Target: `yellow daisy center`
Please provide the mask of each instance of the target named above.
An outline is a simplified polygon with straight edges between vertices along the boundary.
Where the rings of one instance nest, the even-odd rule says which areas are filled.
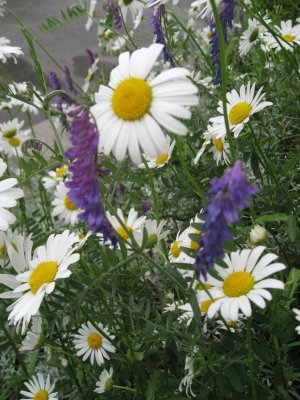
[[[175,258],[179,257],[179,256],[181,252],[181,250],[179,246],[179,242],[178,240],[174,242],[171,246],[171,253]]]
[[[231,124],[236,125],[243,122],[250,114],[252,108],[250,104],[246,102],[240,102],[238,103],[232,107],[229,113],[229,120]]]
[[[200,311],[203,313],[207,313],[208,310],[210,306],[215,300],[213,299],[209,299],[205,301],[203,301],[200,305]]]
[[[66,196],[64,202],[65,207],[69,210],[72,211],[74,211],[78,209],[78,207],[76,207],[72,201]]]
[[[133,230],[133,228],[127,225],[127,221],[125,219],[124,224],[126,226],[126,230],[121,226],[117,229],[117,233],[125,240],[126,240],[130,237],[129,236],[128,232],[132,232]]]
[[[48,400],[49,398],[48,392],[47,391],[43,389],[44,390],[40,390],[37,392],[36,393],[34,397],[34,400]]]
[[[125,5],[129,5],[134,1],[132,0],[123,0],[123,4]]]
[[[56,275],[58,270],[58,266],[57,262],[51,261],[47,261],[39,264],[37,266],[33,271],[29,278],[28,283],[30,287],[31,292],[35,294],[43,284],[47,283],[51,283],[54,279]]]
[[[294,41],[295,37],[294,35],[286,34],[287,35],[283,35],[282,37],[285,41],[290,42]]]
[[[55,177],[58,178],[62,178],[68,171],[68,167],[64,166],[61,167],[56,169],[55,173]]]
[[[217,139],[214,140],[214,145],[217,151],[219,152],[223,152],[224,148],[223,142],[221,138]]]
[[[204,290],[203,287],[203,285],[206,289],[210,289],[211,287],[212,286],[208,283],[202,283],[202,285],[198,282],[196,285],[196,289],[199,290]]]
[[[250,292],[253,288],[255,283],[254,278],[251,274],[245,271],[237,271],[239,272],[234,272],[227,277],[224,281],[223,286],[223,290],[226,296],[231,297],[237,297],[245,295]]]
[[[21,143],[19,138],[15,137],[12,137],[8,139],[8,143],[13,147],[19,147]]]
[[[115,90],[112,97],[112,107],[115,114],[120,118],[124,120],[133,121],[141,118],[148,112],[151,105],[152,99],[152,90],[149,84],[145,80],[138,78],[128,78],[119,84]]]
[[[199,247],[199,243],[193,240],[191,240],[190,244],[190,248],[194,250],[197,250]]]
[[[156,165],[161,165],[165,163],[168,159],[168,153],[164,153],[162,154],[157,157],[156,157],[155,161]]]
[[[97,333],[90,333],[88,337],[88,344],[90,348],[94,349],[98,349],[102,347],[102,343],[103,341],[101,336]]]
[[[7,256],[7,248],[5,244],[3,244],[0,248],[0,255],[3,256]],[[10,243],[10,245],[15,249],[13,250],[17,251],[17,247],[15,243],[13,242]]]
[[[211,31],[207,32],[207,39],[210,40],[212,39],[212,35],[213,36]]]

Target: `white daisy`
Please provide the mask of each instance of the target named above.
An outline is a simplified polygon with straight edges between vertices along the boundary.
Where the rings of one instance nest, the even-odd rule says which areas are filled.
[[[21,150],[21,147],[24,141],[28,139],[30,132],[29,130],[21,130],[24,124],[24,121],[19,122],[17,118],[16,118],[11,121],[4,123],[0,124],[0,151],[2,151],[8,156],[14,156],[18,155],[18,157],[23,157],[23,154]]]
[[[162,240],[165,239],[168,234],[169,231],[166,231],[162,232],[163,229],[167,222],[168,221],[162,221],[158,224],[157,220],[146,220],[142,231],[134,231],[133,234],[135,240],[138,244],[141,247],[144,240],[144,228],[147,232],[147,240],[146,245],[145,243],[146,248],[151,248],[153,247]]]
[[[89,68],[82,87],[83,91],[86,92],[89,90],[90,86],[91,83],[94,78],[95,74],[98,70],[98,66],[100,59],[101,58],[96,58],[93,63]]]
[[[4,37],[0,37],[0,60],[4,63],[6,63],[7,59],[11,57],[12,58],[13,58],[15,63],[17,63],[17,61],[16,56],[23,55],[23,52],[21,48],[19,47],[10,46],[10,40]]]
[[[73,246],[79,241],[77,235],[66,230],[62,234],[50,235],[47,241],[46,245],[40,246],[35,250],[34,257],[29,263],[29,270],[17,275],[16,280],[21,284],[14,289],[14,293],[22,293],[22,295],[12,306],[12,310],[8,318],[15,324],[21,320],[29,322],[32,316],[36,315],[39,309],[45,295],[52,293],[55,288],[56,281],[59,279],[64,279],[72,275],[68,267],[78,261],[80,257],[78,253],[73,253],[77,248]],[[11,247],[8,253],[12,252]]]
[[[15,241],[19,234],[17,231],[13,231],[9,229],[5,232],[0,231],[0,258],[2,258],[7,259],[8,255],[7,249],[12,246],[17,252],[17,246]]]
[[[19,349],[22,351],[32,351],[36,349],[40,346],[42,337],[41,338],[42,330],[42,319],[39,313],[38,315],[33,316],[32,319],[31,329],[27,332],[26,337],[23,339],[21,348]]]
[[[4,179],[0,181],[0,230],[4,231],[8,230],[9,226],[15,222],[16,218],[11,212],[6,209],[11,208],[17,206],[17,199],[22,198],[24,195],[23,190],[18,188],[14,188],[18,183],[16,178],[7,178],[9,179]],[[7,166],[0,157],[0,179],[6,171]]]
[[[264,87],[261,87],[255,96],[255,84],[251,85],[249,82],[246,86],[242,85],[240,89],[240,95],[234,88],[231,92],[227,93],[227,110],[230,129],[233,131],[235,138],[237,138],[247,122],[249,121],[250,116],[273,104],[272,102],[262,101],[265,95],[262,91]],[[209,119],[213,126],[211,129],[211,134],[215,135],[216,138],[224,137],[226,133],[225,123],[223,115]],[[224,114],[223,105],[222,101],[219,101],[218,113]]]
[[[134,25],[133,29],[136,29],[139,25],[142,19],[143,12],[145,7],[143,3],[138,0],[118,0],[118,3],[125,22],[127,21],[127,16],[130,11]]]
[[[53,392],[55,385],[55,383],[51,385],[50,380],[49,374],[45,380],[44,376],[40,373],[36,374],[38,375],[32,377],[32,379],[28,382],[24,382],[27,390],[23,390],[19,393],[23,396],[20,400],[26,400],[30,399],[35,400],[58,400],[58,392]]]
[[[107,217],[110,223],[115,230],[118,234],[120,236],[125,240],[129,240],[129,233],[133,234],[137,231],[142,231],[146,217],[144,216],[138,218],[138,212],[131,208],[129,212],[128,217],[124,217],[122,210],[118,208],[117,211],[118,218],[107,211]],[[122,221],[122,224],[119,222]]]
[[[145,159],[149,168],[151,169],[156,168],[160,168],[167,164],[169,161],[173,151],[175,145],[175,141],[173,141],[170,145],[170,141],[171,140],[167,139],[169,143],[169,148],[163,153],[154,158],[150,158],[150,157],[145,155]],[[137,166],[140,167],[138,168],[145,169],[145,164],[143,163]]]
[[[260,244],[261,244],[267,240],[269,235],[267,229],[266,231],[265,227],[259,225],[255,225],[251,230],[249,234],[249,239],[250,243],[256,246]]]
[[[240,39],[239,48],[239,54],[242,56],[248,54],[253,45],[259,41],[261,32],[262,32],[262,25],[255,19],[253,19],[249,18],[248,23],[248,27],[243,33]]]
[[[171,1],[169,0],[148,0],[147,7],[154,7],[159,6],[163,4],[166,4]],[[171,0],[173,5],[177,5],[178,4],[180,0]]]
[[[194,164],[198,163],[202,155],[208,146],[212,144],[212,145],[208,151],[213,152],[214,161],[215,159],[217,165],[221,164],[225,164],[229,165],[229,160],[228,155],[230,148],[228,144],[223,137],[216,137],[219,135],[215,133],[215,127],[212,125],[208,125],[207,130],[203,135],[205,140],[201,148],[197,154],[194,160]],[[210,132],[213,131],[213,133]]]
[[[112,366],[108,372],[105,368],[102,372],[99,377],[99,381],[97,382],[96,383],[97,388],[93,391],[99,394],[109,391],[113,388],[113,378],[112,380],[113,373],[113,369]]]
[[[197,0],[191,4],[191,7],[196,7],[199,9],[199,13],[197,17],[206,18],[206,17],[211,18],[213,17],[213,12],[210,0]],[[218,7],[221,1],[222,0],[215,0],[216,6]]]
[[[41,100],[39,99],[35,93],[33,93],[30,99],[28,99],[29,103],[13,97],[9,96],[8,97],[10,98],[10,102],[12,106],[21,107],[21,111],[24,113],[29,112],[35,115],[37,115],[39,111],[39,109],[43,109],[43,104]],[[9,84],[9,88],[13,95],[25,95],[28,97],[28,89],[27,84],[26,82],[20,83],[18,83],[14,82],[13,84]],[[40,92],[35,88],[33,87],[34,91],[41,97],[42,96]]]
[[[187,238],[186,232],[184,230],[182,233],[178,232],[175,241],[171,243],[169,254],[169,259],[170,263],[177,264],[177,263],[194,264],[194,258],[193,258],[182,251],[181,246],[183,243]],[[189,275],[190,271],[184,271]]]
[[[284,283],[276,279],[264,279],[268,276],[286,268],[282,263],[272,263],[278,256],[271,253],[266,254],[259,260],[266,247],[260,246],[253,250],[247,249],[231,253],[230,257],[226,254],[223,260],[227,265],[226,269],[215,264],[214,268],[220,279],[217,279],[208,274],[207,283],[211,285],[211,289],[207,289],[210,293],[214,289],[214,295],[212,296],[215,300],[208,309],[207,314],[210,319],[219,311],[226,320],[236,321],[238,318],[239,310],[247,317],[252,316],[251,301],[262,309],[266,307],[265,299],[270,301],[272,298],[271,293],[265,289],[271,288],[284,289]]]
[[[280,27],[277,26],[278,33],[279,37],[277,37],[282,47],[289,51],[293,51],[296,45],[300,45],[300,24],[293,26],[292,23],[292,19],[287,21],[281,21]],[[264,38],[266,42],[268,48],[272,48],[277,52],[281,50],[281,47],[273,35],[269,31],[265,33]]]
[[[110,359],[108,353],[115,353],[115,347],[110,343],[116,337],[108,332],[108,328],[104,327],[102,323],[98,323],[97,325],[99,329],[95,328],[92,323],[88,321],[86,326],[84,323],[79,330],[79,334],[74,335],[74,346],[78,350],[76,354],[79,357],[83,356],[83,361],[87,360],[90,356],[91,363],[93,366],[95,358],[97,363],[100,367],[105,361]],[[107,336],[109,339],[108,341]]]
[[[299,323],[300,321],[300,310],[295,308],[294,307],[293,311],[296,315],[295,318]],[[300,334],[300,323],[296,328],[297,333]]]
[[[64,165],[63,166],[56,168],[55,171],[50,171],[48,172],[48,176],[42,178],[43,185],[46,190],[51,190],[55,188],[59,182],[63,182],[66,177],[68,173],[68,166]]]
[[[108,155],[113,152],[117,160],[124,160],[128,148],[129,155],[137,165],[141,163],[141,149],[148,156],[153,158],[166,151],[168,147],[168,141],[160,126],[178,135],[187,135],[187,127],[176,118],[191,119],[190,107],[198,104],[197,87],[188,79],[189,71],[183,68],[174,68],[164,71],[152,79],[146,80],[163,49],[163,44],[154,44],[147,48],[142,48],[135,51],[131,54],[127,51],[119,56],[119,65],[111,71],[109,87],[101,85],[95,96],[96,104],[90,108],[101,132],[99,150]]]
[[[60,182],[57,186],[54,195],[54,199],[51,203],[53,207],[52,216],[56,217],[60,220],[64,221],[64,223],[73,225],[78,223],[78,216],[81,211],[70,199],[68,196],[69,189],[66,186],[64,182]]]
[[[213,34],[210,26],[206,26],[208,27],[203,28],[200,33],[201,37],[206,44],[209,44],[212,39],[212,36]]]
[[[199,349],[196,345],[191,355],[190,356],[186,356],[185,361],[185,368],[184,366],[185,371],[187,371],[185,376],[180,383],[179,387],[179,391],[181,392],[183,391],[183,387],[186,386],[185,392],[186,392],[187,397],[196,397],[196,396],[192,390],[192,382],[196,371],[195,370],[194,356],[199,350]]]

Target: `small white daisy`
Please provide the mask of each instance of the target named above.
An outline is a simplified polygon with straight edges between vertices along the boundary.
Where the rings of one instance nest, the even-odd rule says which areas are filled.
[[[159,6],[163,4],[167,4],[168,2],[172,1],[173,6],[178,4],[180,0],[148,0],[147,7],[154,7]]]
[[[120,236],[125,240],[129,240],[129,233],[133,233],[137,231],[142,231],[146,217],[144,216],[138,218],[138,212],[132,207],[129,212],[128,217],[124,217],[122,210],[118,208],[117,211],[118,218],[107,211],[107,217],[110,223],[115,230],[118,234]],[[124,226],[120,222],[121,220]],[[124,225],[126,228],[125,230]]]
[[[196,396],[192,390],[192,383],[195,373],[194,356],[199,350],[199,349],[196,345],[190,356],[186,356],[185,361],[185,368],[184,366],[185,371],[187,371],[185,376],[180,383],[179,387],[179,391],[182,392],[185,385],[186,389],[185,390],[187,397],[196,397]]]
[[[82,87],[83,91],[86,92],[89,90],[90,86],[91,83],[94,78],[95,74],[98,70],[98,66],[100,59],[101,58],[96,58],[93,63],[89,68]]]
[[[12,58],[13,58],[15,63],[17,63],[17,61],[16,56],[23,55],[23,52],[21,48],[19,47],[10,46],[10,40],[4,37],[0,37],[0,60],[4,63],[6,63],[7,59],[11,57]]]
[[[194,164],[197,164],[207,147],[212,144],[212,145],[208,151],[213,152],[213,157],[217,165],[221,164],[225,164],[229,165],[229,159],[228,155],[230,148],[228,144],[223,137],[216,137],[219,135],[215,133],[215,127],[212,125],[208,125],[207,130],[203,135],[205,140],[201,148],[197,154],[194,160]],[[210,133],[212,129],[214,133]]]
[[[136,29],[139,25],[142,19],[143,12],[145,7],[143,3],[138,0],[118,0],[118,3],[124,20],[126,23],[128,14],[130,12],[132,17],[133,23],[134,24],[133,29]]]
[[[248,23],[248,27],[243,33],[240,39],[239,48],[239,54],[242,56],[248,54],[253,45],[259,41],[261,37],[262,27],[262,25],[255,19],[253,19],[249,18]]]
[[[246,86],[242,84],[239,94],[234,88],[231,92],[227,93],[227,110],[230,130],[231,129],[233,132],[236,139],[252,115],[273,104],[272,102],[262,101],[265,95],[262,91],[264,87],[261,87],[255,95],[255,83],[251,86],[250,81]],[[226,136],[226,131],[224,117],[223,115],[209,119],[213,126],[211,129],[211,133],[217,138]],[[223,105],[222,101],[219,101],[218,113],[224,114]]]
[[[17,247],[15,239],[20,235],[17,231],[13,231],[9,229],[5,232],[0,231],[0,258],[2,258],[7,259],[8,255],[7,249],[12,246],[17,252]]]
[[[30,381],[24,383],[27,390],[20,391],[20,393],[23,397],[19,400],[26,400],[30,399],[35,400],[58,400],[58,392],[54,392],[55,383],[51,385],[50,380],[49,374],[45,380],[44,376],[40,373],[36,374],[38,375],[32,377]]]
[[[54,171],[50,171],[48,172],[48,176],[42,178],[43,185],[46,190],[51,190],[55,188],[59,182],[65,181],[64,180],[68,174],[68,168],[66,165],[62,165],[64,166],[59,167]]]
[[[29,130],[21,130],[24,124],[24,121],[19,122],[17,118],[16,118],[11,121],[4,123],[0,124],[0,151],[2,151],[8,156],[14,156],[23,157],[23,154],[21,150],[21,147],[24,141],[28,139],[30,132]]]
[[[186,126],[176,118],[191,119],[190,107],[198,104],[197,87],[187,78],[190,74],[188,70],[183,68],[173,68],[162,72],[152,79],[149,75],[164,46],[160,44],[154,44],[147,48],[136,49],[131,55],[128,51],[119,55],[119,64],[111,72],[109,86],[100,85],[99,92],[95,94],[96,104],[90,108],[101,133],[99,145],[99,151],[103,151],[107,155],[113,152],[117,160],[121,161],[125,158],[127,150],[133,162],[137,165],[141,163],[141,149],[149,158],[154,158],[163,153],[168,146],[167,138],[160,126],[177,135],[186,135],[188,131]]]
[[[168,221],[162,221],[158,224],[157,220],[146,220],[142,231],[134,231],[133,234],[135,241],[139,244],[137,245],[141,246],[144,240],[144,228],[147,232],[147,237],[146,248],[151,248],[161,241],[161,240],[165,239],[168,234],[169,231],[166,231],[162,232],[163,229],[167,222]]]
[[[113,369],[112,366],[108,372],[105,368],[103,371],[102,371],[99,377],[99,381],[97,382],[96,383],[97,388],[93,391],[99,394],[109,391],[113,388],[113,378],[112,380],[113,373]]]
[[[11,212],[6,209],[11,208],[17,206],[17,201],[15,200],[22,198],[24,195],[23,190],[18,188],[14,188],[18,183],[16,178],[9,178],[7,179],[2,179],[0,182],[0,230],[4,231],[8,230],[9,226],[15,222],[16,218]],[[7,168],[7,164],[0,158],[0,179],[5,172]]]
[[[20,284],[14,289],[13,293],[16,294],[22,293],[22,296],[11,306],[12,310],[9,315],[8,319],[13,321],[14,324],[21,320],[29,322],[32,316],[36,315],[39,309],[45,295],[49,295],[55,288],[57,279],[64,279],[70,276],[71,272],[69,266],[77,262],[80,257],[78,253],[73,253],[77,248],[73,246],[79,241],[77,235],[66,230],[62,234],[50,235],[45,245],[39,247],[35,250],[34,257],[29,262],[29,270],[17,275],[16,279]],[[11,254],[15,250],[11,248],[8,250],[11,259]]]
[[[87,360],[90,357],[91,364],[93,365],[95,360],[100,367],[105,361],[110,359],[108,353],[115,353],[116,349],[110,342],[115,339],[115,336],[109,333],[108,328],[104,327],[102,323],[98,323],[97,325],[99,329],[95,328],[92,323],[88,321],[86,326],[84,323],[79,330],[79,334],[74,335],[74,347],[78,350],[76,354],[79,357],[83,356],[83,361]],[[108,336],[109,340],[106,338]],[[103,332],[105,335],[104,337]]]
[[[68,196],[69,189],[66,186],[64,182],[60,182],[57,186],[54,195],[54,199],[51,203],[53,207],[52,216],[57,217],[65,223],[73,225],[78,223],[78,216],[81,211],[70,199]]]
[[[42,319],[39,313],[38,314],[32,317],[32,321],[31,328],[27,333],[25,338],[23,339],[22,344],[20,350],[23,351],[32,351],[36,349],[40,346],[42,337],[41,338],[42,330]]]
[[[170,263],[174,264],[181,263],[190,264],[194,264],[194,258],[193,258],[182,251],[181,246],[183,243],[187,238],[186,232],[184,230],[182,233],[178,232],[175,241],[172,242],[170,248],[169,255],[169,259]],[[191,272],[189,271],[184,271],[189,274]]]
[[[39,99],[35,93],[33,93],[30,99],[30,104],[19,99],[9,96],[8,97],[12,106],[21,107],[21,111],[24,113],[29,112],[35,115],[37,115],[39,111],[39,109],[43,109],[43,104],[41,100]],[[11,92],[15,95],[24,95],[28,96],[28,91],[27,84],[26,82],[20,83],[18,83],[14,82],[13,84],[9,84],[9,88]],[[42,97],[41,93],[34,87],[33,86],[34,91],[39,94],[40,97]]]
[[[279,37],[277,38],[282,46],[284,48],[289,51],[293,51],[296,45],[300,45],[300,24],[293,26],[292,23],[292,19],[287,21],[281,21],[280,27],[277,26],[278,33]],[[265,33],[264,38],[266,42],[267,48],[273,49],[277,52],[281,50],[281,47],[273,35],[269,31]]]
[[[300,310],[295,308],[294,307],[293,311],[295,314],[296,315],[295,318],[299,323],[300,321]],[[300,335],[300,324],[295,328],[297,333]]]
[[[204,44],[205,42],[208,46],[211,40],[212,40],[212,36],[213,34],[210,26],[206,26],[208,27],[203,28],[200,33],[200,35],[204,42]]]
[[[191,7],[196,7],[199,9],[199,13],[197,17],[206,18],[206,17],[211,18],[213,17],[213,13],[212,6],[210,0],[195,0],[191,5]],[[215,0],[216,6],[218,7],[221,1],[222,0]]]
[[[272,300],[271,293],[265,289],[271,288],[284,289],[284,283],[276,279],[264,279],[268,276],[286,268],[282,263],[271,263],[279,257],[271,252],[260,258],[266,247],[260,246],[252,250],[248,249],[231,253],[230,257],[226,254],[223,260],[227,266],[227,269],[215,264],[214,270],[218,275],[220,279],[217,279],[208,273],[207,282],[212,288],[207,290],[210,292],[214,290],[213,298],[216,300],[209,306],[207,314],[210,319],[219,311],[225,319],[235,321],[238,319],[239,311],[247,317],[252,316],[251,301],[262,309],[266,307],[266,300]]]
[[[175,145],[175,141],[173,141],[170,145],[170,140],[168,139],[169,144],[168,145],[168,149],[167,147],[166,151],[154,158],[150,158],[150,157],[145,155],[145,159],[149,168],[151,169],[156,168],[160,168],[167,164],[169,161],[173,151]],[[137,166],[140,167],[138,168],[145,169],[145,164],[143,163]]]

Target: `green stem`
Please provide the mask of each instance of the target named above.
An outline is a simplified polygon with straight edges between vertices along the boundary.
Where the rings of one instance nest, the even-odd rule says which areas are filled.
[[[199,186],[190,172],[185,162],[182,150],[182,146],[181,146],[179,138],[176,135],[175,139],[176,143],[176,147],[180,163],[183,171],[188,180],[195,190],[197,194],[201,199],[202,201],[204,200],[204,196],[202,188]]]
[[[146,170],[148,174],[150,187],[151,191],[152,201],[153,201],[153,205],[155,216],[158,222],[160,221],[159,214],[159,210],[156,193],[155,190],[153,175],[152,171],[149,167],[147,162],[143,155],[142,154],[142,159],[145,166]]]
[[[251,333],[252,321],[250,317],[247,322],[247,334],[246,339],[247,343],[248,355],[248,359],[249,371],[250,379],[252,394],[252,400],[257,400],[256,388],[255,386],[254,367],[254,362],[252,344],[252,335]]]
[[[56,140],[62,156],[64,155],[64,149],[60,138],[54,123],[53,122],[52,118],[49,113],[47,113],[48,119],[54,132]]]
[[[131,388],[123,386],[117,385],[113,385],[114,390],[115,389],[119,389],[128,391],[134,393],[136,393],[136,389]]]
[[[1,327],[5,335],[9,341],[18,360],[19,360],[20,366],[27,377],[29,377],[29,374],[26,366],[14,341],[11,336],[9,332],[2,321],[0,321]]]
[[[226,99],[227,91],[227,66],[226,51],[223,30],[221,20],[218,12],[218,8],[216,4],[215,0],[211,0],[211,4],[215,20],[218,37],[219,49],[220,57],[221,73],[222,83],[221,87],[222,91],[222,95],[223,111],[226,130],[227,135],[230,148],[232,163],[236,160],[236,150],[234,140],[232,136],[229,124],[227,109],[227,97]]]

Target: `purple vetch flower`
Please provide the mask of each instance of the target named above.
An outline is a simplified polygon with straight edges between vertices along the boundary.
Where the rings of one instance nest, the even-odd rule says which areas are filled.
[[[105,240],[109,239],[116,242],[111,233],[110,225],[107,220],[101,204],[100,193],[100,187],[98,177],[97,154],[99,138],[99,134],[96,125],[91,121],[88,109],[77,108],[69,113],[69,117],[75,117],[70,126],[70,138],[72,146],[66,151],[65,156],[69,158],[72,162],[69,170],[72,174],[71,179],[65,183],[70,190],[67,195],[75,205],[82,210],[78,217],[79,220],[87,223],[89,229],[94,232],[102,232]]]
[[[169,62],[174,68],[176,65],[174,59],[172,55],[168,50],[162,28],[162,26],[163,6],[159,6],[156,12],[150,15],[149,25],[153,28],[153,32],[156,36],[156,38],[155,43],[159,43],[164,45],[163,51],[163,55],[165,62]]]
[[[94,55],[91,50],[86,48],[85,51],[87,55],[89,67],[91,67],[94,63],[95,59]]]
[[[61,90],[62,88],[61,84],[55,72],[49,72],[48,76],[51,86],[53,90]]]
[[[69,68],[66,66],[64,66],[64,81],[67,87],[72,93],[76,94],[76,91],[74,87],[73,82]]]
[[[213,178],[211,181],[211,187],[207,194],[211,198],[204,209],[204,214],[206,218],[202,231],[202,237],[199,244],[199,251],[196,259],[195,266],[197,278],[202,274],[205,278],[208,270],[212,268],[216,258],[224,258],[225,254],[223,248],[224,242],[233,239],[228,227],[228,224],[238,221],[239,217],[238,210],[243,209],[247,207],[252,196],[259,191],[258,186],[249,184],[241,168],[241,161],[236,161],[232,168],[227,168],[221,179]]]
[[[114,23],[117,30],[120,30],[122,27],[122,18],[119,5],[117,4],[116,4],[115,0],[107,0],[107,6],[113,13],[114,19]]]

